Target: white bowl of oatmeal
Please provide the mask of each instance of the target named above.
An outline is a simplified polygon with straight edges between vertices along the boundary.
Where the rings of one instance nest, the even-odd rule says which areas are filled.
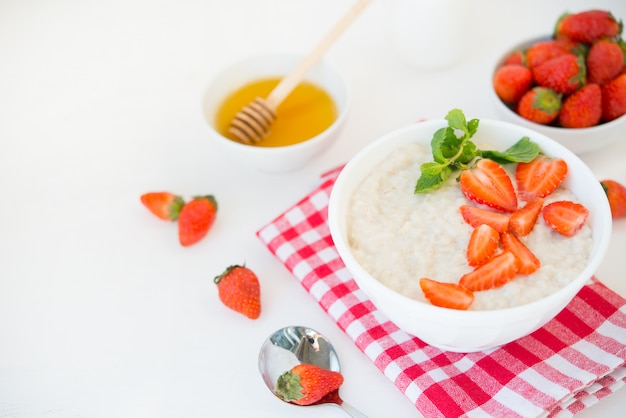
[[[339,254],[358,285],[382,313],[402,329],[431,345],[448,351],[471,352],[491,349],[527,335],[541,327],[565,307],[592,276],[602,261],[609,244],[612,224],[609,205],[602,188],[592,172],[574,153],[550,138],[527,128],[504,122],[481,119],[473,141],[482,149],[505,150],[523,137],[529,137],[545,155],[566,160],[569,172],[558,190],[545,198],[545,204],[558,200],[572,200],[585,206],[590,211],[586,223],[573,237],[566,237],[553,231],[540,216],[531,234],[523,240],[541,261],[541,267],[534,274],[516,278],[498,288],[474,293],[475,299],[467,311],[433,306],[425,297],[419,285],[420,277],[427,277],[446,282],[458,282],[459,277],[473,269],[467,264],[466,251],[472,228],[463,219],[458,208],[468,202],[453,175],[440,189],[414,195],[414,188],[420,173],[420,165],[433,159],[430,143],[436,130],[447,126],[447,120],[435,120],[417,123],[390,133],[369,145],[349,161],[336,181],[330,197],[328,220],[332,238]]]

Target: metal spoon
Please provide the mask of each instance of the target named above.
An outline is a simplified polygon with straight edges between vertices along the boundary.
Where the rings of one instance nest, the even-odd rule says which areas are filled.
[[[278,330],[265,341],[260,350],[258,361],[258,367],[264,381],[271,392],[275,394],[275,385],[279,376],[293,367],[302,363],[313,364],[326,369],[340,372],[340,364],[335,350],[326,337],[311,328],[299,326],[290,326]],[[337,390],[332,392],[311,406],[330,403],[337,406],[354,418],[366,418],[368,417],[341,399]]]

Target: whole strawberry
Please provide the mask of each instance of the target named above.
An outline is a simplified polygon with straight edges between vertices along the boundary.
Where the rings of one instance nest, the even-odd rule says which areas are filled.
[[[510,104],[516,103],[531,86],[532,82],[532,72],[525,66],[514,64],[502,65],[497,69],[494,75],[493,82],[494,90],[501,100]]]
[[[586,81],[586,69],[584,57],[569,53],[548,60],[532,69],[533,77],[536,83],[541,86],[551,88],[559,93],[566,94],[570,94],[582,87]]]
[[[214,281],[218,288],[218,294],[220,299],[224,305],[246,316],[251,319],[257,319],[261,314],[260,287],[259,280],[253,271],[246,267],[239,265],[231,265],[222,274],[215,277]]]
[[[613,218],[617,218],[626,217],[626,187],[618,182],[613,180],[605,180],[607,179],[601,181],[601,184],[607,195]]]
[[[626,114],[626,73],[620,75],[608,83],[602,86],[602,120],[606,122],[613,120],[625,114]]]
[[[564,99],[559,117],[559,122],[562,127],[569,128],[582,128],[594,126],[600,122],[602,115],[602,95],[600,86],[596,84],[588,84]]]
[[[616,21],[610,12],[603,10],[588,10],[582,12],[571,14],[567,13],[561,16],[557,22],[554,33],[554,38],[565,38],[590,44],[601,38],[615,38],[621,33],[622,29],[621,22]]]
[[[182,246],[189,246],[196,243],[205,237],[215,220],[217,209],[217,202],[211,194],[204,196],[196,196],[190,201],[184,205],[180,212],[178,220],[178,229],[179,241]]]
[[[617,76],[621,71],[624,66],[624,52],[618,43],[611,40],[601,39],[593,44],[590,49],[587,58],[587,70],[588,80],[590,83],[605,84]]]
[[[534,87],[522,96],[517,106],[516,110],[519,115],[528,120],[541,124],[549,124],[555,120],[558,116],[561,108],[562,100],[562,95],[552,89],[544,87]]]
[[[295,366],[290,370],[279,376],[276,383],[275,394],[282,400],[300,405],[310,405],[320,400],[328,394],[338,389],[343,383],[344,379],[342,374],[338,372],[325,369],[312,364],[300,364]]]
[[[179,216],[180,211],[184,204],[184,200],[180,197],[169,192],[151,192],[141,195],[140,200],[144,206],[150,210],[154,215],[163,220],[170,221],[175,221]]]
[[[532,69],[532,68],[536,67],[553,58],[576,51],[579,45],[578,43],[568,40],[556,40],[552,39],[550,40],[536,42],[527,49],[525,55],[525,61],[527,66]]]

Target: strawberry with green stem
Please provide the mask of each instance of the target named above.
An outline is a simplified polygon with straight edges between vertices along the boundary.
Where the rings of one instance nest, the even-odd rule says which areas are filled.
[[[260,315],[261,311],[260,284],[257,276],[252,270],[242,265],[233,265],[226,268],[224,272],[214,278],[214,281],[218,288],[218,295],[223,304],[233,310],[242,314],[251,319],[257,319]]]
[[[626,187],[620,183],[614,180],[605,179],[600,182],[607,196],[612,214],[612,218],[619,218],[626,217]]]
[[[562,105],[562,95],[549,87],[535,86],[523,95],[517,105],[515,111],[522,117],[530,121],[540,124],[547,125],[557,119]]]
[[[584,128],[594,126],[600,122],[602,115],[602,95],[600,85],[593,83],[589,83],[564,99],[558,119],[561,126],[565,128]]]
[[[602,95],[602,119],[604,122],[608,122],[618,118],[626,113],[626,73],[623,73],[601,87]]]
[[[552,89],[561,94],[571,94],[586,84],[586,75],[587,77],[585,58],[571,53],[569,53],[553,58],[537,66],[532,69],[533,78],[538,85]]]
[[[622,30],[622,22],[617,20],[609,11],[594,9],[571,14],[572,13],[565,13],[559,18],[555,26],[554,33],[554,38],[559,39],[568,39],[589,44],[601,38],[614,38],[621,34]]]
[[[174,221],[178,219],[181,210],[185,203],[182,197],[169,192],[151,192],[140,195],[140,202],[152,213],[160,219],[168,221]]]
[[[313,364],[302,363],[293,367],[279,376],[276,383],[274,391],[277,396],[282,400],[300,405],[311,405],[320,400],[325,396],[339,389],[344,380],[343,375],[339,372],[325,369]]]
[[[217,208],[218,208],[216,199],[211,195],[196,196],[190,201],[184,205],[180,212],[178,220],[178,229],[179,241],[182,246],[189,246],[198,242],[205,237],[212,226],[216,218]]]

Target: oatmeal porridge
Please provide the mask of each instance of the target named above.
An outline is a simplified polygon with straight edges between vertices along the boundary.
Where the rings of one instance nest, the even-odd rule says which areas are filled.
[[[420,164],[432,160],[431,147],[413,143],[400,146],[378,165],[361,183],[351,198],[348,215],[348,240],[355,257],[370,274],[385,285],[408,297],[425,302],[418,280],[425,277],[444,282],[457,282],[462,275],[472,270],[466,260],[466,249],[473,228],[463,220],[459,207],[470,202],[462,193],[454,175],[438,189],[424,194],[414,194],[415,183],[420,175]],[[593,247],[591,227],[587,224],[572,237],[561,236],[546,225],[540,216],[531,234],[519,238],[541,260],[541,268],[531,275],[518,275],[504,286],[490,290],[475,292],[475,300],[469,309],[476,310],[500,309],[528,303],[546,296],[564,286],[584,269]],[[557,200],[577,200],[569,190],[562,186],[544,199],[546,205]],[[516,164],[509,164],[506,169],[513,170]]]

